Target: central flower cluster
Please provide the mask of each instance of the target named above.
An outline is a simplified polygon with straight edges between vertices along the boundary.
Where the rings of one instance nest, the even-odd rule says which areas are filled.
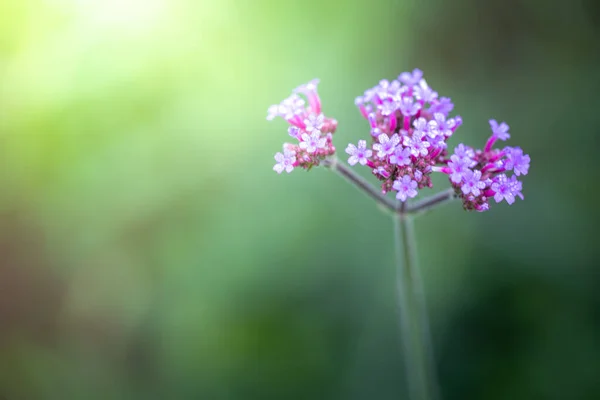
[[[371,143],[369,148],[365,140],[360,140],[357,146],[350,143],[346,149],[350,166],[359,163],[372,169],[372,173],[382,182],[382,192],[396,191],[396,198],[402,201],[417,196],[419,190],[427,187],[432,188],[431,174],[438,171],[448,175],[457,195],[462,198],[464,209],[482,211],[489,209],[489,198],[493,197],[498,202],[505,200],[511,205],[516,196],[521,197],[522,184],[513,176],[509,179],[504,172],[513,170],[516,176],[528,173],[530,157],[519,148],[506,147],[502,150],[492,149],[495,141],[509,139],[508,125],[491,120],[492,135],[483,150],[475,150],[460,143],[453,154],[449,155],[447,142],[462,123],[461,116],[448,117],[454,106],[449,98],[441,97],[424,81],[421,70],[415,69],[412,73],[404,72],[394,81],[381,80],[378,85],[365,91],[364,95],[356,98],[355,103],[370,125]]]

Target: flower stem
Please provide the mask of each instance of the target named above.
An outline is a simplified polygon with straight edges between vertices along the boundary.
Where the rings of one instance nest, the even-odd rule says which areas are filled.
[[[455,190],[451,188],[450,189],[437,193],[408,206],[406,212],[408,214],[420,214],[428,211],[437,206],[452,200],[456,198]]]
[[[405,203],[399,203],[402,205],[397,205],[396,202],[389,198],[379,191],[361,176],[356,173],[344,163],[340,163],[336,158],[331,158],[324,161],[323,165],[331,169],[339,174],[349,182],[356,186],[360,190],[373,199],[381,206],[385,209],[399,215],[412,214],[421,214],[437,206],[456,198],[453,188],[435,194],[417,202],[409,206],[405,206]]]
[[[423,287],[416,257],[416,249],[412,219],[404,204],[400,207],[401,212],[394,216],[394,234],[397,265],[397,284],[401,332],[404,351],[408,386],[411,400],[430,400],[438,398],[438,389],[426,305]]]
[[[357,174],[345,164],[339,162],[336,158],[332,158],[325,161],[324,165],[343,176],[346,180],[353,184],[367,195],[375,200],[381,206],[391,212],[396,212],[396,203],[392,200],[384,195],[366,180],[361,176]]]

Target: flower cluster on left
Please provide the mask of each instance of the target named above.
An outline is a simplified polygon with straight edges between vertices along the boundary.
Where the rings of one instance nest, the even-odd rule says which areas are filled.
[[[318,80],[316,79],[295,89],[291,95],[279,104],[270,106],[268,110],[267,120],[272,120],[276,117],[283,117],[289,124],[288,133],[293,138],[298,140],[298,144],[284,143],[282,152],[278,152],[275,156],[276,163],[273,169],[278,173],[285,171],[289,173],[297,166],[308,170],[314,166],[318,166],[325,158],[334,154],[335,150],[332,141],[332,136],[335,132],[337,127],[337,120],[326,117],[322,112],[322,106],[317,91]]]

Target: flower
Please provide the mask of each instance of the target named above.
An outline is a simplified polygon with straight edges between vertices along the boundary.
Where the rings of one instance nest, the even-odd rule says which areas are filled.
[[[380,158],[384,158],[389,155],[395,152],[395,147],[400,141],[399,135],[395,134],[390,138],[387,134],[380,134],[378,137],[379,143],[373,145],[374,150],[378,151],[377,156]]]
[[[523,154],[523,150],[519,147],[511,148],[513,147],[506,147],[505,150],[507,159],[504,164],[505,170],[513,170],[516,176],[527,175],[529,169],[530,159],[529,155]]]
[[[421,79],[423,75],[423,72],[419,69],[415,69],[411,72],[413,73],[405,72],[401,73],[398,78],[398,80],[408,86],[413,86],[417,84]]]
[[[449,116],[454,107],[449,97],[438,97],[438,93],[429,86],[421,70],[415,69],[411,72],[402,72],[395,81],[383,79],[354,100],[361,114],[368,122],[370,140],[359,140],[357,145],[351,143],[345,148],[350,166],[360,164],[371,169],[373,174],[381,183],[381,193],[386,193],[395,189],[397,198],[403,201],[417,196],[419,190],[433,187],[432,173],[437,172],[447,175],[456,197],[461,198],[464,210],[488,211],[492,197],[498,202],[505,200],[511,205],[517,197],[523,198],[522,183],[516,178],[529,173],[530,157],[519,147],[492,148],[498,140],[506,141],[511,137],[508,124],[490,118],[489,122],[492,133],[481,149],[459,144],[451,154],[448,150],[448,141],[463,123],[461,116]],[[296,167],[309,169],[322,163],[327,166],[337,165],[329,157],[335,153],[332,136],[337,127],[337,121],[326,117],[321,111],[321,102],[317,92],[318,80],[314,80],[295,89],[292,94],[281,102],[268,108],[267,120],[283,117],[289,124],[288,132],[291,137],[298,140],[298,144],[285,144],[283,152],[275,155],[276,165],[272,168],[279,173],[292,171]]]
[[[349,144],[346,149],[346,153],[350,155],[348,162],[352,166],[356,164],[357,162],[364,166],[367,162],[367,159],[372,156],[372,150],[366,148],[366,140],[358,140],[358,147],[352,144]]]
[[[415,132],[417,131],[421,133],[421,135],[426,134],[424,133],[429,133],[429,128],[430,126],[425,118],[421,117],[414,120],[413,125]],[[432,137],[436,135],[434,133]]]
[[[451,168],[450,180],[454,183],[458,184],[462,182],[464,173],[469,170],[470,162],[468,158],[460,157],[456,154],[451,156],[451,161],[448,162],[448,166]]]
[[[323,127],[324,121],[324,115],[322,114],[317,115],[315,114],[310,114],[304,121],[306,128],[305,127],[306,132],[311,132],[314,130],[319,130]]]
[[[447,120],[445,115],[441,113],[434,113],[434,119],[430,121],[429,126],[430,124],[430,131],[433,130],[437,132],[437,133],[446,137],[450,137],[457,122],[452,118]]]
[[[328,139],[321,137],[321,132],[318,130],[313,130],[312,134],[303,133],[301,136],[302,140],[299,145],[301,149],[305,149],[309,153],[313,153],[317,151],[317,149],[324,148]]]
[[[521,182],[518,181],[514,175],[509,179],[505,174],[501,174],[496,177],[494,182],[492,184],[491,188],[494,193],[494,200],[498,203],[504,200],[510,205],[514,203],[515,199],[515,196],[519,196],[523,200],[523,196],[520,191],[522,186]]]
[[[407,165],[411,164],[412,161],[410,157],[411,156],[411,152],[410,148],[402,148],[402,146],[395,147],[395,152],[391,155],[389,160],[390,164],[395,164],[399,166]]]
[[[475,157],[475,153],[472,148],[468,147],[461,143],[455,149],[454,154],[460,158],[466,158],[470,160],[471,160]]]
[[[424,79],[419,80],[419,85],[414,88],[415,92],[415,98],[423,102],[431,102],[437,98],[438,94],[429,87]]]
[[[396,198],[402,201],[406,201],[408,197],[409,198],[414,198],[418,193],[417,189],[418,183],[414,180],[408,175],[404,175],[401,179],[396,180],[393,184],[393,189],[397,190]]]
[[[427,155],[428,149],[431,145],[427,140],[423,140],[424,134],[422,131],[414,130],[412,136],[405,136],[403,143],[404,145],[409,147],[412,155],[416,157],[420,155],[423,156]]]
[[[397,108],[397,103],[392,99],[394,98],[389,98],[385,100],[384,100],[380,107],[381,113],[382,115],[387,116],[391,115],[392,113],[396,112]]]
[[[445,97],[441,97],[438,101],[432,103],[428,111],[433,114],[437,113],[441,113],[446,116],[453,110],[454,106],[450,99],[450,98]]]
[[[274,157],[277,162],[273,168],[279,175],[285,170],[289,174],[294,168],[294,163],[296,162],[295,151],[287,150],[284,145],[283,154],[280,152],[276,153]]]
[[[290,126],[288,129],[288,133],[290,136],[299,140],[301,139],[301,135],[302,131],[296,126]]]
[[[471,194],[475,196],[479,196],[481,192],[481,189],[485,188],[485,183],[481,181],[482,172],[478,170],[467,170],[462,174],[463,180],[463,184],[461,187],[462,192],[466,195]]]
[[[412,97],[403,97],[401,100],[399,105],[399,109],[404,116],[407,117],[414,116],[421,109],[421,105],[419,103],[415,103]]]
[[[292,168],[289,163],[290,157],[285,152],[276,154],[277,165],[273,168],[277,171],[285,170],[289,172],[295,167],[300,167],[308,170],[312,167],[318,165],[328,157],[335,153],[335,148],[332,143],[332,134],[337,130],[337,120],[326,117],[321,111],[321,102],[317,92],[318,79],[315,79],[294,89],[293,93],[281,102],[268,108],[267,115],[267,121],[280,116],[288,122],[288,135],[297,140],[297,144],[286,144],[285,148],[295,157]]]
[[[492,130],[492,136],[500,140],[505,141],[509,139],[510,138],[510,134],[508,133],[509,127],[505,122],[502,122],[499,126],[496,120],[492,119],[488,121]]]

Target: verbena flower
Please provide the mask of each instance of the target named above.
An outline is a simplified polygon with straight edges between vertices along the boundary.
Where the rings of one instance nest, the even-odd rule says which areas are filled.
[[[273,168],[279,175],[285,170],[288,174],[294,169],[294,165],[296,161],[295,151],[287,149],[284,146],[283,153],[279,152],[274,157],[277,162]]]
[[[361,163],[359,164],[364,165],[368,162],[368,158],[372,156],[372,150],[366,148],[366,140],[358,140],[358,147],[353,144],[349,144],[346,149],[346,153],[350,155],[348,162],[350,165],[354,165],[357,163]]]
[[[315,79],[296,88],[291,95],[280,103],[269,107],[267,114],[267,120],[272,120],[277,117],[284,118],[290,125],[287,131],[291,137],[299,141],[295,144],[285,143],[284,148],[289,152],[279,153],[275,156],[277,163],[273,169],[280,174],[284,170],[289,173],[296,167],[308,169],[320,164],[324,160],[336,152],[332,142],[332,136],[335,132],[337,127],[337,120],[326,117],[322,112],[322,104],[317,92],[318,80]]]
[[[464,208],[468,210],[485,211],[489,209],[489,198],[504,199],[511,205],[516,197],[522,198],[521,190],[522,185],[515,176],[507,177],[506,172],[513,171],[516,176],[527,175],[531,158],[518,147],[507,147],[503,150],[493,149],[493,145],[499,140],[505,141],[510,138],[509,127],[505,122],[490,121],[492,134],[481,151],[461,143],[456,146],[451,154],[447,149],[449,141],[463,122],[460,116],[448,116],[454,107],[449,97],[439,97],[423,78],[422,72],[416,69],[411,72],[404,72],[394,81],[381,80],[375,87],[366,90],[355,102],[362,115],[369,121],[373,154],[362,159],[360,163],[372,169],[374,175],[381,181],[382,192],[397,191],[396,197],[402,201],[415,196],[418,190],[432,186],[431,175],[435,171],[447,174],[457,196],[462,199]],[[353,166],[357,161],[352,159]]]
[[[396,198],[402,201],[406,201],[408,197],[409,198],[415,197],[418,193],[417,189],[418,185],[417,181],[412,179],[409,175],[405,175],[400,179],[396,180],[393,184],[393,188],[397,191]]]
[[[361,114],[368,122],[370,141],[360,140],[357,145],[350,144],[345,148],[350,166],[358,164],[368,167],[381,183],[381,192],[395,191],[397,199],[405,201],[418,195],[419,190],[433,187],[431,176],[434,172],[446,174],[456,196],[462,199],[465,210],[487,211],[492,198],[497,202],[505,201],[512,205],[517,197],[523,199],[522,183],[516,178],[529,173],[530,157],[519,147],[493,148],[497,141],[506,141],[511,137],[507,123],[489,119],[491,134],[481,150],[459,143],[452,152],[448,150],[448,142],[464,122],[460,116],[449,116],[455,107],[450,98],[438,96],[425,80],[421,70],[416,69],[411,72],[401,73],[395,81],[383,80],[356,98],[355,103]],[[319,164],[336,152],[331,140],[338,122],[323,115],[320,98],[317,93],[317,79],[295,89],[291,95],[280,103],[269,108],[267,120],[282,117],[289,123],[288,134],[299,142],[295,144],[284,143],[284,151],[275,156],[277,163],[273,169],[278,172],[290,172],[296,167],[308,169]]]
[[[396,145],[400,142],[400,137],[396,134],[392,135],[390,139],[387,134],[382,134],[378,136],[379,143],[373,144],[373,150],[377,151],[377,157],[382,159],[391,154],[394,153]]]

